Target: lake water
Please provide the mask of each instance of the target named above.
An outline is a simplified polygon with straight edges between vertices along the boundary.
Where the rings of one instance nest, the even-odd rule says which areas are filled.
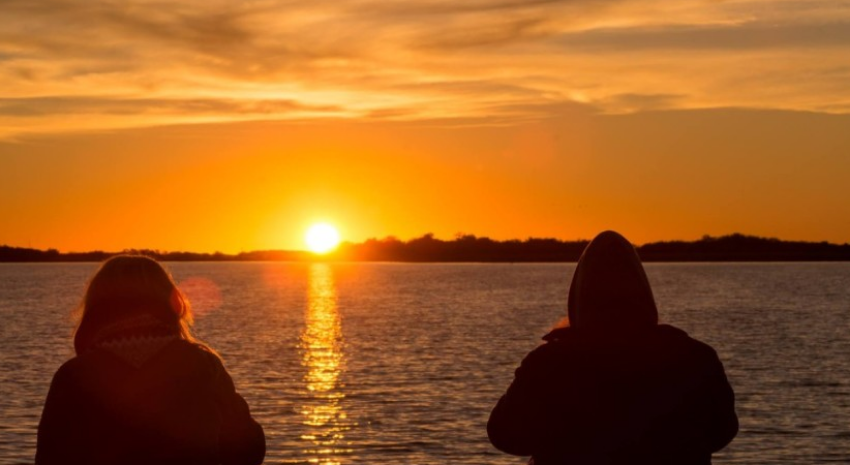
[[[321,264],[271,263],[175,263],[168,265],[197,308],[197,334],[218,350],[268,438],[267,463],[384,464],[517,464],[525,460],[499,453],[489,445],[484,427],[490,410],[512,379],[514,367],[564,313],[573,264]],[[850,263],[774,264],[648,264],[647,268],[663,320],[716,347],[736,392],[741,431],[733,443],[715,456],[715,464],[785,464],[850,463]],[[0,264],[0,464],[32,463],[40,410],[54,371],[72,355],[70,310],[76,305],[95,264]]]

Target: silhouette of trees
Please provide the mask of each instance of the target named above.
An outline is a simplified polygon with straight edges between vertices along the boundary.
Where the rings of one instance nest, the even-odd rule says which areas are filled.
[[[128,249],[121,252],[146,255],[164,261],[297,261],[320,260],[425,262],[573,262],[578,260],[588,241],[564,241],[552,238],[533,238],[500,241],[468,234],[457,234],[453,240],[442,240],[430,233],[404,242],[392,236],[381,239],[372,238],[360,243],[343,242],[334,252],[319,256],[308,252],[275,250],[243,252],[238,254],[177,252],[143,249]],[[645,244],[637,248],[641,259],[648,261],[850,261],[850,244],[841,245],[824,242],[783,241],[773,238],[764,238],[736,233],[720,237],[705,236],[697,241],[667,241]],[[0,262],[26,262],[101,261],[117,253],[100,251],[61,253],[54,249],[42,250],[4,246],[0,246]]]
[[[578,260],[588,241],[564,241],[552,238],[529,238],[523,241],[517,240],[497,241],[489,238],[466,234],[460,234],[450,241],[439,240],[430,234],[404,242],[392,237],[381,240],[372,238],[360,244],[344,243],[332,256],[337,259],[355,261],[453,262],[572,262]],[[737,234],[719,237],[705,236],[697,241],[675,241],[651,243],[638,247],[638,253],[644,261],[805,261],[850,260],[850,244],[839,245],[822,242],[795,242]]]
[[[643,260],[650,261],[821,261],[850,260],[850,244],[837,245],[826,242],[782,241],[775,238],[764,238],[736,233],[720,237],[705,236],[700,240],[692,242],[676,241],[649,243],[639,247],[639,254]]]

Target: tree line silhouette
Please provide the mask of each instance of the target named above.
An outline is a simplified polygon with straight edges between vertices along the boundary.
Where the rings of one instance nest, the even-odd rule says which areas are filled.
[[[180,252],[170,252],[146,249],[128,249],[117,252],[96,251],[62,253],[55,249],[42,250],[7,246],[0,246],[0,262],[77,262],[100,261],[119,253],[143,254],[164,261],[309,261],[318,260],[431,262],[577,262],[588,240],[567,241],[551,238],[530,238],[523,240],[495,240],[461,233],[451,240],[440,240],[431,233],[406,241],[391,237],[380,239],[369,239],[360,243],[343,242],[334,252],[323,255],[302,251],[271,250],[243,252],[237,254]],[[719,237],[705,236],[697,241],[664,241],[645,244],[637,248],[642,260],[671,262],[700,261],[850,261],[850,244],[837,244],[822,242],[785,241],[773,238],[766,238],[736,233]]]

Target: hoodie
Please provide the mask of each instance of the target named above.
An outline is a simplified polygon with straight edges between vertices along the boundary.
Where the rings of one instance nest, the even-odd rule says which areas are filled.
[[[569,326],[553,330],[544,337],[545,343],[530,353],[515,372],[515,379],[492,411],[487,427],[489,439],[495,447],[510,454],[532,456],[535,465],[558,464],[639,464],[702,465],[711,463],[711,455],[729,443],[737,432],[738,425],[734,407],[734,396],[717,355],[711,347],[690,337],[682,330],[658,323],[658,313],[647,277],[633,246],[619,234],[609,231],[601,234],[588,245],[575,269],[568,301]]]

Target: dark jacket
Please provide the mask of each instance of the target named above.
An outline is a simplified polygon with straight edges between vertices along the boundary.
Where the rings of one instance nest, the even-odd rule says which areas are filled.
[[[556,464],[654,464],[686,465],[711,463],[711,454],[727,445],[738,432],[733,393],[714,350],[672,326],[659,325],[645,332],[611,339],[603,339],[569,328],[554,331],[547,336],[548,342],[530,353],[516,371],[515,379],[492,412],[488,424],[488,436],[495,447],[510,454],[534,456],[536,465]]]
[[[711,454],[727,445],[737,433],[738,423],[734,408],[734,396],[721,363],[713,349],[671,326],[657,324],[657,311],[648,280],[633,247],[620,234],[605,232],[592,241],[579,261],[570,290],[569,307],[570,327],[556,329],[544,337],[547,342],[530,353],[516,371],[515,379],[492,412],[487,427],[490,440],[495,447],[507,453],[533,457],[535,464],[593,465],[647,464],[658,465],[699,465],[711,463]]]
[[[247,403],[235,390],[233,382],[218,357],[198,345],[175,338],[146,353],[144,347],[134,346],[129,350],[95,349],[69,360],[55,374],[44,408],[38,431],[36,464],[124,464],[261,464],[265,454],[265,439],[262,427],[252,419]]]

